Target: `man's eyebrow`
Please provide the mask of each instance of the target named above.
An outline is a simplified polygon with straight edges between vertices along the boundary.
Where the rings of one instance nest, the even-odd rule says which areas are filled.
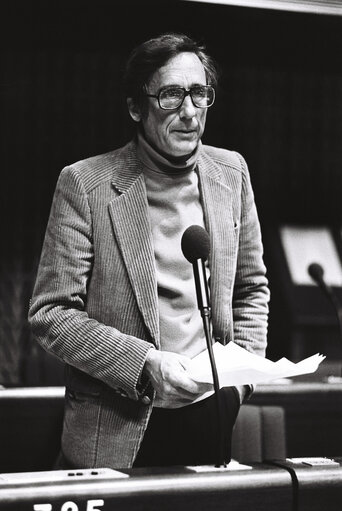
[[[176,83],[168,83],[166,84],[161,86],[160,88],[176,87],[179,88],[179,87],[182,88],[182,86],[180,84]]]
[[[170,87],[185,88],[185,87],[179,84],[175,83],[170,83],[172,84],[166,84],[161,86],[160,89],[168,88]],[[192,83],[190,86],[190,88],[200,86],[206,86],[207,84],[200,83],[196,82],[197,83]]]

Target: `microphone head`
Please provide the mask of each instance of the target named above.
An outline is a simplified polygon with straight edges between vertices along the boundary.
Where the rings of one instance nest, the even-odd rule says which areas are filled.
[[[210,250],[210,239],[208,234],[206,230],[202,227],[198,225],[192,225],[185,230],[182,236],[181,245],[182,251],[184,256],[189,262],[193,264],[196,260],[201,259],[206,260],[209,254]]]
[[[324,273],[323,267],[320,264],[316,263],[311,263],[308,267],[308,272],[309,274],[315,282],[320,281],[322,280]]]

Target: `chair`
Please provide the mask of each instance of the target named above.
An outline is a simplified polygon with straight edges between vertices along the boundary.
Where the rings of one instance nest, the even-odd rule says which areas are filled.
[[[284,459],[286,455],[285,413],[283,407],[273,406],[259,406],[247,404],[242,404],[234,429],[232,439],[232,458],[242,463],[246,463],[261,462],[265,460],[280,459]]]

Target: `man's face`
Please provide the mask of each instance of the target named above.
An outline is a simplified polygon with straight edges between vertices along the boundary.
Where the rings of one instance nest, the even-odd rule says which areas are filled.
[[[193,105],[190,95],[186,95],[182,105],[177,110],[164,110],[160,108],[157,99],[148,97],[148,107],[146,115],[142,116],[139,111],[139,119],[134,120],[141,120],[146,138],[149,143],[162,153],[172,157],[181,157],[191,153],[196,147],[204,131],[207,111],[205,108],[198,108]],[[147,88],[147,93],[157,95],[160,89],[165,86],[176,85],[189,89],[195,85],[206,85],[206,76],[204,68],[198,57],[194,53],[184,52],[169,60],[166,65],[157,70],[152,77]]]

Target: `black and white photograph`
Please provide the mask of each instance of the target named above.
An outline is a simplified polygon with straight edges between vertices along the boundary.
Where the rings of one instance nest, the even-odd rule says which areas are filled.
[[[1,234],[0,277],[0,510],[9,511],[304,511],[341,511],[342,495],[342,0],[4,0],[0,6],[0,149],[1,163],[0,210]]]

